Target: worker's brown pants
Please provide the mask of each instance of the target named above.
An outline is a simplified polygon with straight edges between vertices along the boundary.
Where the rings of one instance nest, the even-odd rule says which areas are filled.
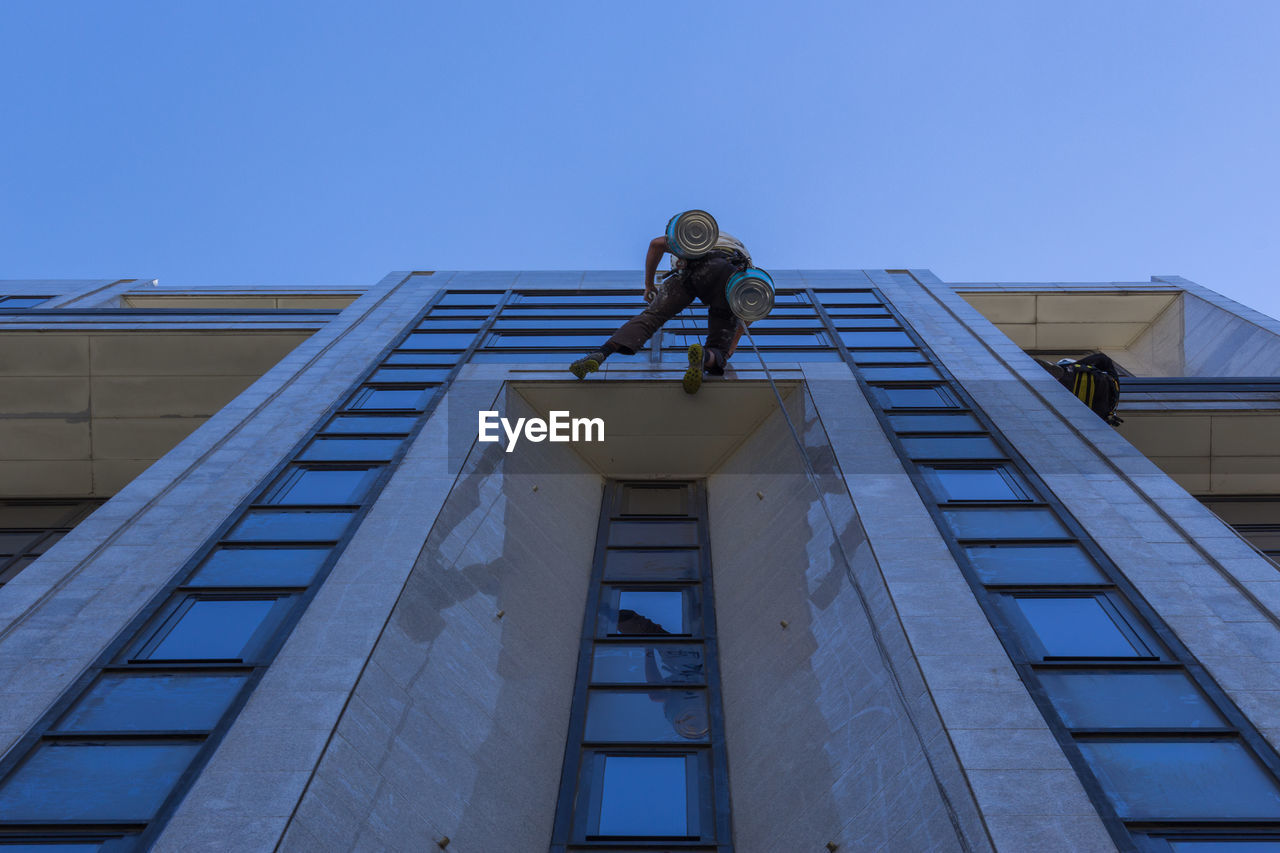
[[[705,347],[716,354],[718,369],[713,372],[722,372],[731,350],[737,321],[729,307],[725,293],[725,285],[737,268],[726,259],[715,257],[691,262],[689,268],[670,277],[658,287],[656,295],[645,310],[618,329],[609,342],[619,353],[634,354],[664,324],[697,299],[708,305],[708,329]]]

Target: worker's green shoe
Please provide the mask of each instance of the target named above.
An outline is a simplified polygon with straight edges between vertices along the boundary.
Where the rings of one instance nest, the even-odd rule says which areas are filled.
[[[703,378],[704,351],[702,346],[698,344],[689,345],[688,352],[689,367],[682,380],[682,387],[687,394],[695,394],[700,388]]]
[[[588,354],[582,358],[575,361],[570,365],[570,371],[580,380],[585,378],[587,374],[596,372],[607,356],[603,352],[597,351]]]

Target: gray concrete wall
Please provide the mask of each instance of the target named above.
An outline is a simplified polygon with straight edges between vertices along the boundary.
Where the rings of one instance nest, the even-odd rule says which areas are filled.
[[[417,541],[421,549],[282,839],[283,851],[428,850],[441,838],[449,837],[449,852],[544,851],[550,842],[604,480],[564,446],[543,442],[506,455],[498,445],[479,445],[431,525],[400,528],[395,535]],[[449,399],[471,417],[459,421],[474,429],[475,409],[496,407],[510,418],[534,413],[514,391],[494,405]],[[441,453],[448,443],[437,433],[430,442]],[[386,500],[410,502],[388,489]],[[417,467],[406,462],[397,478]],[[480,383],[468,383],[467,390],[479,393]]]
[[[991,843],[955,754],[930,699],[868,541],[854,512],[830,443],[810,399],[800,390],[792,393],[787,404],[818,475],[822,501],[804,471],[803,458],[778,410],[708,482],[715,593],[736,846],[743,853],[822,849],[829,841],[844,850],[990,850]],[[862,395],[844,366],[840,394]],[[851,568],[838,548],[828,511],[839,530]]]

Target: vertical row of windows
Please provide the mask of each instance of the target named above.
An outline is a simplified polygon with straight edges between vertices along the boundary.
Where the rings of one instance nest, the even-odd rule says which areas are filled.
[[[482,329],[496,314],[502,292],[446,292],[408,327],[398,341],[298,447],[289,462],[269,476],[253,498],[205,546],[138,623],[118,640],[91,671],[4,760],[0,782],[0,847],[26,843],[90,850],[136,849],[150,841],[214,747],[322,581],[453,374],[478,339],[476,332],[460,334],[452,329],[461,310],[473,329]]]
[[[95,499],[73,500],[30,500],[10,499],[0,501],[0,585],[5,584],[42,555],[104,501]]]
[[[622,850],[632,853],[676,849],[729,851],[728,789],[720,702],[704,492],[701,483],[610,483],[606,490],[583,635],[583,646],[552,847],[553,851]]]
[[[1073,762],[1119,845],[1149,851],[1227,851],[1280,850],[1280,759],[1133,593],[1116,582],[1120,576],[1029,470],[1006,451],[1007,443],[975,413],[962,389],[948,378],[903,322],[895,329],[865,326],[842,313],[854,305],[885,304],[874,291],[816,292],[845,348],[850,366],[865,385],[885,427],[995,627],[1049,721],[1074,744]]]

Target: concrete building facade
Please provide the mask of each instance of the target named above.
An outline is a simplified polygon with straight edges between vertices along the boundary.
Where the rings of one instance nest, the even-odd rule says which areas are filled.
[[[0,849],[589,851],[1114,850],[1251,853],[1280,847],[1280,324],[1177,276],[1140,283],[947,283],[925,270],[777,271],[778,305],[744,340],[727,377],[684,395],[685,348],[705,331],[698,310],[674,320],[637,356],[616,356],[581,383],[564,368],[641,308],[637,272],[394,272],[370,288],[163,288],[145,280],[0,282]],[[1122,367],[1121,427],[1107,426],[1036,363],[1102,349]]]

